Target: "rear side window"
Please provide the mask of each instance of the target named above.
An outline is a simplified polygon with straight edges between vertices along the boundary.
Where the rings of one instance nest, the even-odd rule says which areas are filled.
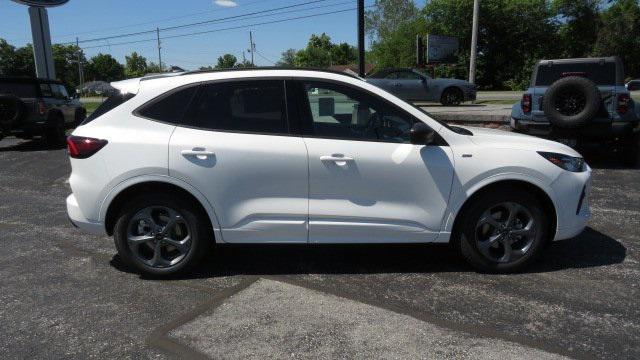
[[[82,125],[86,124],[94,120],[100,116],[108,112],[127,101],[136,95],[128,93],[124,94],[118,93],[113,95],[108,98],[97,107],[95,111],[86,118],[81,124]]]
[[[20,98],[35,98],[37,93],[36,92],[36,84],[32,83],[8,82],[0,82],[0,94],[10,94]]]
[[[616,67],[615,63],[609,62],[603,63],[581,63],[563,64],[541,65],[538,68],[535,86],[549,86],[558,79],[569,76],[581,76],[589,79],[598,85],[610,85],[612,86],[616,84]]]
[[[137,110],[137,115],[151,119],[173,124],[182,124],[182,120],[186,110],[195,94],[198,88],[197,84],[192,86],[180,88],[160,97],[145,105],[141,109]]]
[[[187,114],[185,122],[192,126],[213,130],[232,131],[253,133],[286,134],[288,130],[286,112],[284,81],[274,80],[256,80],[248,81],[230,82],[207,84],[202,87],[200,93]]]

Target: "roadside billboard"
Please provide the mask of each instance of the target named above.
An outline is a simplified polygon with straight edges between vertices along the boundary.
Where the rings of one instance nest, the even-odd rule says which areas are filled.
[[[427,64],[442,63],[456,63],[459,44],[458,38],[453,37],[429,34],[426,37],[426,58]]]

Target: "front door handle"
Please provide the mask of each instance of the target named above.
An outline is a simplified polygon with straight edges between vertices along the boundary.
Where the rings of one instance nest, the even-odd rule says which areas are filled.
[[[211,156],[215,156],[215,153],[210,151],[197,149],[198,150],[194,149],[192,150],[183,150],[182,149],[181,154],[186,157],[190,156],[194,156],[200,159],[205,159]]]
[[[347,162],[351,162],[355,160],[354,159],[350,157],[339,156],[329,155],[324,155],[319,157],[322,162],[328,162],[333,161],[336,165],[343,166],[347,164]]]

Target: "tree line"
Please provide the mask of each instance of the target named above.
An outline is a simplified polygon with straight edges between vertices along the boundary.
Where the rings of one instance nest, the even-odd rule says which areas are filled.
[[[603,56],[618,56],[622,58],[628,78],[640,78],[640,0],[480,0],[478,49],[476,82],[481,89],[509,89],[518,90],[527,88],[533,67],[538,59],[546,59]],[[366,13],[366,27],[371,43],[368,59],[378,68],[415,66],[416,61],[415,46],[416,35],[432,34],[458,37],[460,45],[457,64],[438,66],[437,73],[466,79],[468,72],[472,25],[473,0],[428,0],[421,9],[411,0],[375,0],[376,7]]]
[[[481,0],[476,82],[481,89],[506,89],[519,90],[527,87],[533,67],[538,59],[618,55],[623,59],[627,77],[640,78],[640,0]],[[366,57],[376,70],[392,67],[414,67],[416,63],[415,35],[435,34],[457,37],[460,45],[457,64],[436,65],[436,72],[442,76],[464,78],[468,75],[469,53],[471,38],[473,0],[428,0],[421,9],[411,0],[375,0],[375,7],[366,12],[366,28],[370,44]],[[84,64],[84,81],[101,80],[109,82],[162,71],[161,67],[135,52],[126,56],[124,65],[108,54],[98,54],[88,59],[76,45],[53,44],[52,48],[57,78],[73,89],[79,85],[77,58]],[[327,34],[312,35],[304,49],[289,49],[283,52],[276,66],[325,68],[334,65],[351,65],[357,63],[357,48],[347,43],[333,43]],[[17,47],[0,38],[0,76],[35,76],[32,45]],[[249,67],[254,65],[245,59],[240,61],[233,54],[223,54],[210,66],[202,66],[201,70]]]

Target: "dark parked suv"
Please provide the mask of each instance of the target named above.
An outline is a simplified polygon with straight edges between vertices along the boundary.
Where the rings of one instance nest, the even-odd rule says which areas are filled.
[[[638,157],[639,125],[639,111],[624,83],[624,74],[622,62],[618,57],[540,60],[534,69],[530,87],[525,92],[521,101],[513,105],[511,117],[511,126],[515,131],[552,138],[572,146],[577,146],[589,143],[595,143],[599,145],[612,144],[618,149],[622,160],[629,165],[635,165]]]
[[[27,78],[14,78],[0,77],[0,139],[5,136],[12,135],[22,138],[30,138],[37,135],[43,135],[48,144],[56,144],[63,143],[65,138],[65,129],[75,126],[84,120],[86,114],[86,110],[77,98],[69,96],[64,85],[60,82],[55,80]]]

